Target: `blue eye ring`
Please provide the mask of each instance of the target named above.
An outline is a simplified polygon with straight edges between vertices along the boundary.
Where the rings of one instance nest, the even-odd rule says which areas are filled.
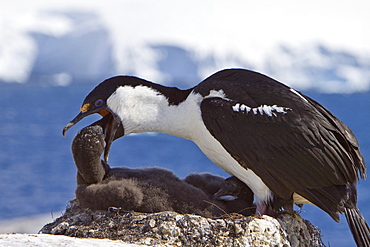
[[[99,100],[96,100],[94,104],[95,104],[95,107],[101,107],[104,103],[105,102],[101,99],[97,99]]]

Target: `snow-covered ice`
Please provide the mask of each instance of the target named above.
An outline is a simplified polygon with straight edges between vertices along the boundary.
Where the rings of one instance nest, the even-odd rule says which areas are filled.
[[[0,11],[0,81],[24,83],[30,81],[40,83],[51,83],[60,86],[66,86],[72,83],[100,80],[116,74],[131,74],[150,80],[169,84],[177,81],[184,87],[191,86],[218,70],[233,67],[241,67],[256,70],[269,75],[299,90],[313,90],[330,93],[348,93],[366,91],[370,89],[370,32],[367,32],[370,18],[367,12],[368,3],[361,1],[350,2],[315,1],[297,4],[289,2],[248,3],[236,0],[225,5],[223,1],[206,0],[201,2],[193,0],[168,3],[164,0],[154,1],[81,1],[77,3],[71,0],[47,2],[39,0],[32,1],[14,0],[4,2]]]
[[[20,247],[18,246],[27,247],[51,247],[49,246],[57,247],[62,247],[66,246],[71,247],[103,247],[107,246],[114,247],[138,247],[144,245],[140,245],[125,243],[118,240],[117,241],[105,239],[80,238],[76,238],[65,236],[58,235],[40,234],[0,234],[0,246],[7,247]]]

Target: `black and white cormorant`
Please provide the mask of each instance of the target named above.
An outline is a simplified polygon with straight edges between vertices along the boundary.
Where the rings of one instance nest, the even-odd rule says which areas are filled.
[[[110,146],[114,139],[134,133],[147,132],[162,132],[194,141],[208,158],[228,173],[235,176],[249,186],[255,195],[256,214],[266,214],[271,208],[275,210],[283,208],[291,212],[293,203],[311,203],[328,213],[334,220],[339,221],[339,213],[345,213],[351,231],[358,246],[370,246],[370,232],[369,227],[357,206],[357,195],[356,184],[360,178],[366,178],[366,167],[360,151],[358,142],[351,130],[324,107],[309,97],[265,75],[244,69],[227,69],[215,73],[191,89],[181,90],[175,87],[167,87],[135,77],[127,76],[117,76],[106,80],[93,89],[85,99],[79,113],[63,130],[63,135],[71,127],[83,118],[94,113],[100,113],[104,118],[105,139],[107,143],[104,156],[107,161]]]

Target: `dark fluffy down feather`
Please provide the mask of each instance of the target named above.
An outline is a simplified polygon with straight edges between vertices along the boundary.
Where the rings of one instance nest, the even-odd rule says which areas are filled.
[[[110,207],[118,207],[128,211],[148,212],[171,211],[187,214],[196,214],[208,217],[213,217],[233,212],[239,212],[245,215],[251,215],[253,211],[249,210],[252,206],[253,196],[245,185],[235,178],[231,179],[232,182],[225,182],[224,178],[207,173],[198,174],[194,173],[181,180],[171,171],[156,167],[136,169],[124,167],[112,168],[99,158],[104,150],[104,135],[101,126],[88,126],[80,131],[73,140],[72,147],[73,156],[78,170],[76,196],[82,207],[98,210],[106,210]],[[234,196],[233,201],[225,200],[212,196],[217,192]],[[249,200],[244,196],[249,195]]]

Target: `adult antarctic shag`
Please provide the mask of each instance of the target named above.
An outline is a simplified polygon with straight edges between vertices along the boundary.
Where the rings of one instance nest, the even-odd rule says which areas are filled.
[[[192,140],[210,160],[230,174],[235,176],[249,186],[255,195],[256,214],[265,214],[272,209],[277,210],[282,208],[291,212],[293,203],[311,203],[328,213],[334,220],[339,221],[339,213],[345,213],[351,231],[358,246],[370,246],[370,229],[357,206],[357,195],[356,184],[360,178],[366,178],[366,167],[357,140],[351,130],[324,107],[312,99],[277,81],[259,73],[242,69],[227,69],[215,73],[191,89],[183,90],[173,87],[167,87],[135,77],[127,76],[117,76],[106,80],[93,89],[85,99],[79,113],[63,130],[63,135],[71,127],[83,118],[96,112],[104,117],[105,138],[107,143],[104,156],[107,161],[110,147],[114,139],[134,133],[145,132],[161,132]]]

